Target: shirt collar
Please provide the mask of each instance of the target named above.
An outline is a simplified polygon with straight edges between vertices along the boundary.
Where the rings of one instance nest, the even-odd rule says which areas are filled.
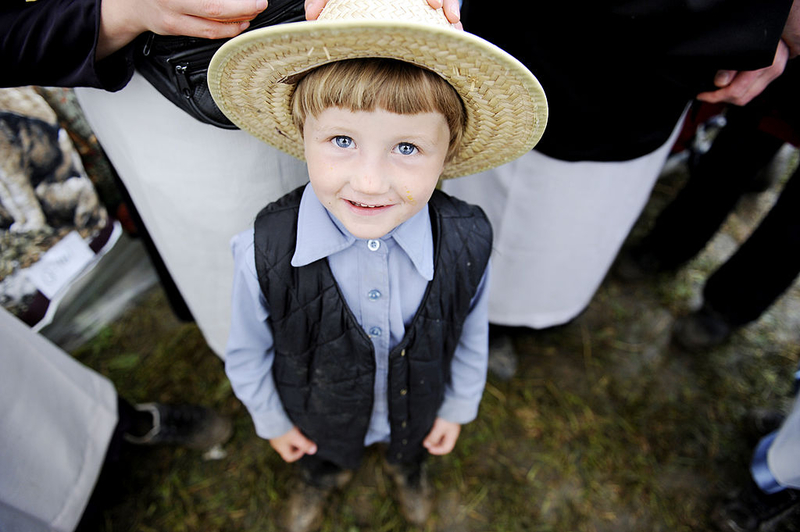
[[[332,216],[318,200],[309,183],[305,189],[299,206],[296,245],[291,264],[295,267],[301,267],[344,250],[358,241],[336,218]],[[433,241],[428,206],[426,205],[422,210],[381,238],[382,242],[393,238],[410,259],[420,275],[428,281],[433,279]]]

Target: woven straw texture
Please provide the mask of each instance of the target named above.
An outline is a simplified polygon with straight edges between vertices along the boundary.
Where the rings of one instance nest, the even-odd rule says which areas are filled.
[[[392,58],[413,63],[439,73],[458,91],[467,109],[467,122],[460,151],[445,168],[442,178],[447,178],[476,173],[515,159],[531,149],[541,137],[547,121],[547,105],[544,92],[535,77],[517,60],[492,44],[471,34],[453,29],[440,11],[429,8],[426,0],[330,0],[318,21],[287,24],[251,31],[229,41],[214,55],[209,70],[209,87],[216,102],[233,123],[262,140],[300,159],[304,159],[302,136],[291,119],[291,99],[295,86],[292,82],[296,75],[332,61],[368,57]]]

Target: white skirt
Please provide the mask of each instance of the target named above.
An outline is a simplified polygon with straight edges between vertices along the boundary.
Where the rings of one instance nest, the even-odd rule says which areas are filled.
[[[445,181],[443,187],[446,192],[483,208],[494,227],[494,245],[489,310],[490,322],[501,325],[543,328],[563,324],[574,318],[588,305],[645,205],[683,122],[682,116],[670,139],[656,151],[636,159],[620,162],[566,162],[532,151],[512,162],[487,172]]]
[[[117,395],[111,381],[80,363],[0,307],[0,335],[3,345],[0,351],[0,448],[0,530],[70,532],[77,526],[99,476],[113,431],[117,423]]]
[[[199,122],[171,103],[159,93],[138,73],[127,86],[116,94],[94,89],[76,89],[76,94],[88,121],[127,189],[152,239],[211,349],[223,357],[229,328],[233,264],[229,241],[234,235],[250,226],[261,207],[308,181],[305,164],[261,142],[240,130],[225,130]]]

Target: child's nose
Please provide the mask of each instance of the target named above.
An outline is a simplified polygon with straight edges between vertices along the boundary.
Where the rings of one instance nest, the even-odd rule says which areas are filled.
[[[386,192],[388,188],[389,179],[386,173],[386,168],[378,161],[366,161],[356,169],[355,176],[351,182],[351,186],[357,191],[364,194],[380,194]]]

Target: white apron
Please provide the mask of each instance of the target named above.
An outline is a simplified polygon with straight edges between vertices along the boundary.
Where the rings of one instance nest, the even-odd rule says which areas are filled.
[[[46,531],[71,532],[77,524],[88,501],[102,466],[110,439],[117,422],[117,394],[109,380],[74,360],[71,356],[35,332],[4,309],[0,307],[0,406],[0,530],[33,532]]]
[[[155,245],[209,345],[219,356],[223,355],[229,327],[233,262],[230,250],[230,238],[250,226],[260,208],[308,180],[305,164],[238,130],[225,130],[199,122],[167,100],[137,73],[125,88],[116,93],[84,88],[74,90],[89,123],[127,189]]]
[[[601,283],[629,232],[643,210],[683,122],[683,115],[669,140],[656,151],[633,160],[620,162],[566,162],[532,151],[512,162],[486,172],[445,181],[442,190],[484,209],[494,228],[494,247],[489,309],[489,322],[500,325],[545,328],[566,323],[578,315],[589,303]]]

